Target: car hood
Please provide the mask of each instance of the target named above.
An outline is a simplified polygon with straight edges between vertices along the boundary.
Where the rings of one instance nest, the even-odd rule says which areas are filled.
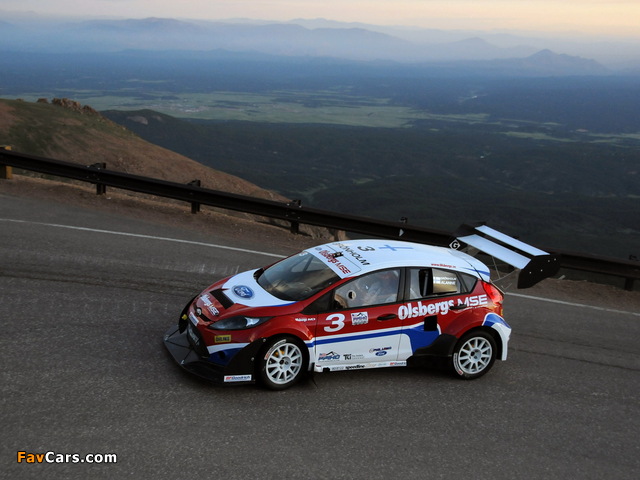
[[[260,307],[273,307],[289,305],[296,302],[280,299],[272,295],[263,289],[256,281],[255,276],[257,269],[238,274],[229,278],[221,287],[227,297],[236,304],[238,304],[253,308]]]

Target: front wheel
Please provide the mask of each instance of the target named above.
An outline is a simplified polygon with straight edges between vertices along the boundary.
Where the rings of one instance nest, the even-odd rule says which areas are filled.
[[[306,366],[308,361],[307,356],[306,349],[301,342],[293,338],[287,337],[288,338],[277,339],[268,343],[263,351],[265,353],[260,357],[259,372],[260,378],[263,384],[268,388],[274,390],[282,390],[287,388],[299,381],[305,372]]]
[[[475,331],[465,335],[459,340],[454,350],[451,365],[454,374],[463,379],[474,379],[483,375],[489,371],[495,362],[497,349],[495,340],[490,334],[482,331]]]

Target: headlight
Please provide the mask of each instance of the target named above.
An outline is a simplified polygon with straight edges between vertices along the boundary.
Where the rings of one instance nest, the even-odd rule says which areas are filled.
[[[252,328],[265,322],[273,317],[253,317],[236,316],[220,320],[209,325],[207,328],[214,330],[236,330]]]

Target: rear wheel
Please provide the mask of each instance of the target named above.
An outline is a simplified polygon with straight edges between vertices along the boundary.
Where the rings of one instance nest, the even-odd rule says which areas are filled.
[[[268,342],[260,359],[260,377],[263,384],[268,388],[274,390],[280,390],[288,388],[300,380],[305,373],[308,362],[306,348],[302,342],[292,337],[286,337]]]
[[[461,378],[468,379],[474,379],[483,375],[489,371],[495,362],[497,350],[496,343],[494,339],[489,333],[481,331],[475,331],[463,336],[458,342],[454,350],[451,364],[454,374]]]

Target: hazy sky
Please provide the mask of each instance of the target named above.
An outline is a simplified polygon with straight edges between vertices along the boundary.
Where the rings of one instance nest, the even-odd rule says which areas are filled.
[[[157,17],[213,19],[239,17],[272,20],[288,20],[296,18],[323,18],[342,21],[354,21],[385,25],[394,24],[449,29],[506,29],[574,32],[640,36],[640,0],[0,0],[0,10],[20,12],[29,11],[44,15],[106,16],[134,18]]]

